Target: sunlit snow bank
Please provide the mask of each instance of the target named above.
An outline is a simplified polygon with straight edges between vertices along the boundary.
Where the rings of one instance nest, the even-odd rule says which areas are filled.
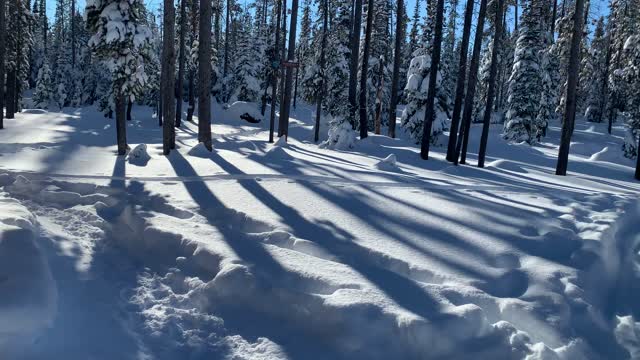
[[[36,219],[28,210],[17,201],[6,197],[0,193],[0,354],[2,358],[10,357],[32,344],[40,332],[50,325],[55,315],[56,309],[56,289],[50,270],[41,250],[36,242]]]

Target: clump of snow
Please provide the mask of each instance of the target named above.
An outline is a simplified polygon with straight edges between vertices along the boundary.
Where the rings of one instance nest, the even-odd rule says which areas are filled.
[[[634,317],[630,315],[628,316],[617,316],[617,322],[615,330],[615,336],[619,344],[625,348],[629,353],[632,359],[640,359],[640,322],[635,322]]]
[[[0,198],[0,354],[9,358],[32,345],[38,335],[52,323],[56,312],[56,300],[57,296],[55,284],[46,259],[36,241],[36,221],[34,216],[16,200],[4,198]]]
[[[356,135],[350,124],[346,120],[334,118],[330,123],[330,127],[328,133],[328,139],[320,145],[323,148],[338,150],[345,150],[352,149],[355,145],[356,139]]]
[[[208,150],[204,144],[205,143],[199,143],[192,148],[186,153],[190,156],[204,158],[209,158],[211,155],[211,151]]]
[[[287,141],[285,136],[282,136],[266,151],[265,156],[276,158],[284,159],[288,159],[292,158],[284,149],[288,147]]]
[[[385,171],[390,171],[394,172],[400,171],[399,167],[397,165],[397,159],[395,154],[391,154],[374,165],[377,169]]]
[[[226,107],[225,115],[228,120],[232,121],[243,120],[249,123],[260,123],[264,118],[259,109],[257,104],[253,103],[240,101],[236,101],[227,108]]]
[[[25,109],[21,111],[21,113],[26,114],[45,114],[49,111],[42,109]]]
[[[151,158],[147,151],[147,144],[139,144],[130,151],[127,158],[130,164],[138,166],[146,166],[148,162],[149,162]]]

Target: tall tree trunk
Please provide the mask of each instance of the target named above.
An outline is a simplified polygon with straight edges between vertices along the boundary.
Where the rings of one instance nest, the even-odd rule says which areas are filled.
[[[163,93],[163,154],[168,155],[172,148],[174,132],[175,108],[175,104],[174,100],[175,94],[175,49],[174,45],[175,41],[175,8],[172,0],[164,0],[164,13],[163,26],[164,30],[163,45],[163,53],[162,70],[164,83],[161,89]]]
[[[577,87],[579,79],[580,53],[580,45],[582,38],[583,31],[582,26],[582,19],[584,8],[584,0],[576,0],[573,21],[573,31],[571,43],[569,62],[567,88],[567,95],[565,111],[565,118],[562,127],[561,140],[556,171],[556,175],[565,176],[567,171],[570,143],[576,115],[576,99]]]
[[[283,112],[280,119],[281,125],[279,130],[283,132],[280,136],[284,135],[286,139],[288,136],[288,131],[292,93],[293,81],[293,68],[289,66],[285,68],[285,78],[286,76],[284,91]],[[297,27],[298,0],[292,0],[288,50],[288,62],[293,62],[295,58]]]
[[[48,31],[48,21],[46,16],[43,16],[42,28],[41,28],[43,39],[43,49],[45,57],[46,58],[48,46],[48,41],[47,37]],[[41,8],[40,14],[46,14],[46,0],[41,0],[40,4]]]
[[[221,0],[215,0],[215,6],[216,7],[211,10],[215,12],[214,21],[214,33],[215,45],[215,49],[219,52],[220,48],[221,36]],[[193,0],[195,2],[194,3],[199,0]]]
[[[457,157],[456,152],[456,146],[458,138],[458,133],[460,125],[460,118],[465,90],[467,68],[468,50],[470,37],[471,25],[473,14],[474,0],[467,0],[464,19],[462,39],[459,62],[454,105],[449,139],[447,153],[447,161],[454,162]]]
[[[129,99],[127,103],[126,114],[126,119],[127,121],[131,121],[132,120],[132,116],[131,115],[133,106],[133,102]]]
[[[200,0],[200,13],[199,44],[198,54],[199,70],[198,79],[199,77],[198,119],[198,141],[203,144],[210,151],[212,151],[211,116],[211,76],[212,72],[211,63],[211,39],[212,5],[210,0]]]
[[[357,98],[358,68],[360,48],[360,43],[362,19],[362,0],[355,0],[353,11],[353,16],[351,36],[350,72],[349,87],[348,95],[349,95],[350,114],[352,125],[355,130],[355,123],[357,107]]]
[[[273,66],[271,80],[272,91],[270,115],[270,119],[269,142],[272,143],[274,142],[275,114],[276,101],[278,92],[278,78],[280,70],[280,58],[279,54],[280,34],[280,28],[282,4],[283,0],[277,0],[277,22],[275,32],[275,40],[273,58]]]
[[[398,90],[400,70],[403,55],[402,52],[403,34],[405,34],[404,27],[404,0],[397,0],[397,13],[395,42],[394,57],[393,71],[391,89],[391,99],[389,115],[389,126],[388,133],[390,137],[395,138],[396,134],[396,126],[397,116]]]
[[[12,69],[7,73],[6,86],[6,119],[13,119],[15,112],[15,106],[16,90],[17,78],[16,69]]]
[[[611,60],[611,37],[610,33],[607,37],[607,54],[606,52],[604,71],[602,84],[601,89],[602,99],[599,108],[598,119],[598,123],[602,122],[608,99],[609,93],[608,84],[609,68]],[[608,128],[608,133],[611,134],[612,130],[612,123],[613,122],[609,121]]]
[[[478,167],[483,168],[485,163],[486,151],[487,147],[489,130],[492,113],[495,89],[498,60],[498,54],[501,50],[502,30],[502,23],[503,0],[498,0],[495,21],[495,32],[492,53],[488,87],[486,108],[484,113],[482,134],[479,152]]]
[[[223,69],[223,80],[224,82],[228,73],[229,63],[230,33],[231,7],[231,0],[227,0],[226,16],[225,27],[225,40],[224,49],[225,53]],[[202,11],[202,5],[201,7],[201,13]]]
[[[70,22],[71,28],[71,65],[72,69],[75,69],[76,59],[76,46],[75,41],[76,37],[75,18],[75,9],[76,5],[75,0],[71,0]]]
[[[5,28],[6,27],[5,18],[5,8],[6,10],[5,0],[0,0],[0,129],[4,129],[4,108],[5,96],[4,92],[5,76],[5,60],[6,34],[7,32]]]
[[[435,32],[433,40],[433,51],[431,61],[429,84],[423,129],[421,148],[421,158],[425,160],[429,160],[430,138],[432,128],[433,120],[435,116],[435,101],[438,73],[441,53],[443,21],[444,13],[444,0],[438,0],[436,7],[436,17]]]
[[[379,136],[381,132],[381,123],[383,99],[383,90],[385,85],[384,82],[384,70],[383,57],[381,56],[379,60],[380,61],[379,68],[379,72],[378,74],[380,81],[376,94],[376,105],[374,127],[374,133]]]
[[[476,91],[477,79],[479,64],[480,50],[482,45],[482,41],[485,18],[486,14],[487,0],[481,0],[476,29],[474,43],[467,84],[468,87],[464,103],[464,109],[461,129],[457,140],[456,151],[453,164],[457,165],[458,161],[462,164],[466,164],[466,155],[471,124],[471,120],[473,108],[473,101]]]
[[[367,105],[367,84],[368,66],[370,54],[370,43],[372,32],[374,12],[373,0],[368,0],[366,29],[365,36],[363,53],[360,80],[359,105],[359,114],[360,136],[361,139],[368,137],[368,128]]]
[[[119,93],[115,95],[116,128],[118,155],[125,155],[127,151],[126,128],[126,108],[127,104],[126,97],[124,94]]]
[[[187,27],[186,14],[186,0],[180,0],[180,17],[181,21],[180,25],[179,50],[179,56],[178,75],[176,91],[176,104],[175,127],[180,127],[181,125],[182,114],[183,94],[184,75],[185,67],[185,43]]]
[[[323,7],[324,11],[323,18],[323,24],[322,43],[320,57],[320,67],[322,74],[321,82],[320,87],[320,93],[317,100],[316,111],[316,117],[314,133],[314,142],[318,143],[319,139],[320,124],[322,109],[322,104],[324,100],[324,96],[326,87],[326,51],[328,31],[328,15],[329,11],[328,4],[328,0],[323,0]]]
[[[286,78],[286,69],[283,67],[281,71],[280,84],[279,116],[278,132],[278,136],[282,136],[283,132],[282,124],[282,117],[284,113],[284,101],[285,91],[284,93]],[[286,55],[286,48],[287,32],[286,28],[287,24],[287,1],[285,0],[283,1],[282,16],[282,25],[281,32],[282,30],[281,53],[281,58],[284,62]]]
[[[196,71],[192,65],[189,69],[188,84],[188,97],[187,122],[193,122],[193,117],[195,109],[196,94],[195,83]],[[198,32],[198,0],[189,0],[191,21],[191,26],[190,43],[192,47],[197,38]]]

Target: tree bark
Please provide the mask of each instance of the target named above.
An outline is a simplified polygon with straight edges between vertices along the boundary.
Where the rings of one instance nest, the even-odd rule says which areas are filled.
[[[133,103],[130,99],[127,103],[126,114],[126,119],[127,121],[131,121],[132,119],[131,113],[132,111]]]
[[[352,124],[355,130],[355,123],[357,107],[357,98],[356,100],[357,92],[359,55],[360,51],[360,42],[362,19],[362,0],[356,0],[353,9],[353,16],[351,36],[350,74],[349,85],[349,97],[350,113]]]
[[[191,65],[189,69],[188,82],[188,97],[187,122],[193,122],[193,117],[195,109],[196,94],[195,83],[196,71]],[[198,5],[197,0],[190,0],[190,6],[191,26],[190,43],[192,47],[197,38],[198,32]]]
[[[460,118],[465,90],[467,67],[468,50],[470,37],[471,25],[473,14],[474,0],[467,0],[464,19],[462,39],[459,62],[454,105],[449,139],[447,153],[447,160],[451,162],[455,162],[456,154],[456,146],[458,137],[458,133],[460,125]]]
[[[269,144],[274,142],[275,114],[275,109],[277,101],[276,102],[278,91],[278,78],[280,70],[280,58],[279,54],[281,14],[283,0],[277,0],[277,22],[275,32],[275,40],[273,58],[272,67],[273,65],[271,80],[272,92],[270,116]]]
[[[495,21],[495,32],[492,52],[491,63],[487,96],[487,101],[483,121],[483,126],[480,145],[478,163],[478,167],[483,168],[485,163],[486,152],[491,118],[493,106],[495,89],[498,60],[498,54],[501,50],[502,28],[503,21],[502,23],[503,0],[498,0]]]
[[[552,20],[550,26],[551,24],[551,29],[552,41],[555,40],[555,24],[557,16],[557,1],[559,0],[552,0],[553,2]]]
[[[471,120],[473,108],[473,101],[476,91],[477,79],[479,64],[480,51],[482,43],[484,24],[486,14],[487,0],[481,0],[474,42],[474,46],[470,66],[468,80],[468,89],[465,98],[462,124],[457,141],[456,152],[454,159],[454,164],[457,165],[458,161],[462,164],[466,164],[466,155],[471,124]]]
[[[198,141],[203,144],[210,151],[212,151],[211,116],[211,76],[212,72],[211,63],[211,39],[212,5],[210,0],[200,0],[200,13],[199,44],[198,54],[199,70],[198,79],[199,77],[198,119]]]
[[[286,77],[284,91],[283,112],[281,115],[280,121],[281,125],[279,129],[285,137],[285,140],[288,136],[288,130],[291,104],[292,98],[293,76],[293,67],[286,67],[285,70]],[[297,24],[298,0],[292,0],[288,50],[288,61],[292,63],[295,59],[296,38],[297,32]]]
[[[421,158],[425,160],[429,160],[430,138],[432,128],[433,120],[436,114],[435,109],[435,101],[437,81],[440,59],[441,54],[442,34],[444,11],[444,0],[438,0],[436,7],[436,17],[435,32],[433,40],[433,51],[431,61],[429,84],[422,138],[421,149]]]
[[[72,69],[75,69],[76,59],[76,46],[75,41],[76,37],[75,20],[75,0],[71,0],[70,22],[71,28],[71,65]]]
[[[381,129],[382,105],[383,101],[382,96],[383,98],[384,80],[384,68],[383,57],[380,57],[379,72],[378,74],[380,81],[376,94],[376,105],[374,127],[374,132],[377,136],[381,134]]]
[[[6,119],[14,119],[15,109],[16,87],[17,77],[16,70],[12,69],[7,73],[6,84],[6,99],[5,97],[6,103],[5,102],[6,110]]]
[[[4,92],[5,74],[5,52],[6,37],[5,10],[6,6],[5,4],[5,0],[0,0],[0,129],[4,129],[4,106],[5,96]]]
[[[573,21],[573,31],[570,51],[567,86],[567,97],[565,111],[565,118],[562,127],[561,140],[556,171],[556,175],[565,176],[567,171],[570,143],[576,115],[576,99],[577,87],[579,79],[580,53],[580,45],[583,33],[582,25],[584,6],[584,0],[576,0]]]
[[[607,47],[607,53],[606,53],[604,70],[603,79],[601,90],[602,97],[599,109],[598,120],[599,124],[602,122],[608,99],[608,84],[609,68],[611,60],[611,34],[606,37],[608,42]],[[612,121],[609,121],[608,128],[608,133],[611,134],[612,130]]]
[[[284,113],[284,101],[285,91],[284,93],[286,78],[286,70],[282,66],[281,73],[280,81],[279,108],[279,117],[278,132],[278,136],[282,136],[284,130],[282,127],[283,124],[281,120]],[[280,50],[281,51],[280,58],[284,61],[286,54],[286,46],[287,32],[286,28],[287,24],[287,0],[283,0],[282,17],[282,23],[281,34],[282,38]]]
[[[326,85],[326,51],[328,31],[328,15],[329,11],[328,4],[328,0],[323,0],[323,6],[324,10],[323,19],[323,25],[322,42],[320,58],[320,67],[322,74],[321,82],[320,87],[320,93],[318,97],[316,109],[316,117],[314,133],[314,141],[317,143],[319,140],[319,136],[320,124],[322,109],[322,104],[324,100],[325,89]]]
[[[403,55],[402,52],[402,46],[404,31],[404,0],[397,0],[397,13],[395,42],[393,71],[391,89],[391,99],[389,115],[389,126],[388,133],[390,137],[395,138],[396,134],[396,127],[397,115],[396,117],[398,98],[398,90],[400,70]]]
[[[374,11],[373,0],[368,0],[367,15],[366,30],[364,44],[361,72],[360,82],[359,105],[359,114],[360,136],[361,139],[365,139],[368,135],[367,101],[366,91],[367,93],[367,81],[368,65],[370,54],[370,41],[372,33]]]
[[[164,30],[163,45],[163,56],[162,69],[164,84],[160,87],[163,94],[163,154],[168,155],[172,148],[174,132],[175,108],[175,104],[174,100],[175,94],[175,49],[174,45],[175,41],[175,8],[172,0],[164,0],[164,13],[163,26]]]
[[[635,175],[635,179],[640,180],[640,136],[639,134],[638,144],[638,148],[636,158],[637,156],[637,161]]]
[[[514,13],[514,30],[517,34],[518,30],[518,13],[519,7],[518,0],[515,0]]]
[[[183,94],[185,63],[185,43],[187,27],[186,14],[186,0],[180,0],[180,21],[181,19],[180,27],[179,46],[178,75],[176,91],[176,104],[175,127],[179,128],[181,125],[182,114]]]
[[[122,156],[126,154],[127,150],[126,129],[126,109],[127,103],[125,94],[116,94],[115,105],[117,145],[118,151],[118,155]]]

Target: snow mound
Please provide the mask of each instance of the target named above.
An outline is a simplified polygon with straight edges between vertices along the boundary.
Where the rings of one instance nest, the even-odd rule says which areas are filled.
[[[257,104],[248,102],[236,101],[227,108],[225,112],[225,116],[227,120],[232,121],[243,120],[249,123],[256,124],[261,122],[264,118],[259,109]]]
[[[25,109],[21,111],[21,112],[25,114],[45,114],[49,111],[42,109]]]
[[[350,124],[346,120],[335,118],[330,122],[330,128],[328,132],[328,139],[319,146],[322,148],[337,150],[346,150],[351,149],[355,146],[356,140],[356,135]]]
[[[629,353],[632,359],[640,359],[640,323],[634,321],[633,316],[617,316],[617,324],[615,330],[615,336],[619,344],[623,346]]]
[[[41,331],[50,326],[53,321],[57,307],[56,302],[57,294],[55,284],[47,262],[40,248],[36,243],[36,221],[34,216],[23,206],[15,200],[6,198],[0,198],[0,295],[0,350],[0,354],[16,354],[32,345]]]
[[[396,172],[400,171],[400,169],[397,165],[397,159],[395,154],[390,154],[385,158],[381,160],[377,163],[375,165],[376,168],[383,171],[387,171]]]
[[[285,136],[281,136],[265,153],[264,156],[267,157],[283,159],[290,159],[293,157],[287,153],[284,149],[288,147]]]
[[[146,166],[148,162],[152,159],[148,153],[146,144],[139,144],[130,151],[127,158],[130,164],[138,166]]]
[[[209,158],[211,155],[211,151],[208,150],[204,144],[205,143],[199,143],[192,148],[186,153],[190,156],[204,158]]]

